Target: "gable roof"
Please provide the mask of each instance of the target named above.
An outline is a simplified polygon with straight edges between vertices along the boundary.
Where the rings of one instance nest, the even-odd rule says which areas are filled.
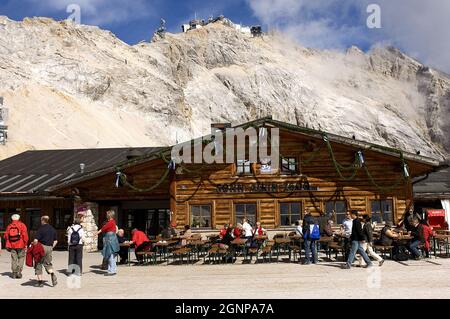
[[[148,147],[150,148],[115,148],[93,149],[52,150],[34,151],[28,151],[4,160],[0,162],[0,194],[16,195],[21,194],[43,194],[47,188],[91,173],[127,160],[127,157],[131,151],[136,152],[137,150],[141,154],[150,154],[158,151],[162,148]],[[84,171],[81,173],[80,164],[85,164]]]
[[[399,158],[402,156],[407,160],[416,162],[435,167],[440,166],[440,161],[437,159],[423,156],[372,143],[357,140],[313,129],[307,128],[284,122],[273,120],[271,116],[234,126],[235,129],[239,127],[244,128],[253,127],[272,126],[284,129],[301,134],[321,139],[326,135],[329,141],[361,149],[374,151],[382,154]],[[155,152],[148,153],[138,158],[128,161],[126,160],[113,166],[103,168],[99,170],[63,181],[59,184],[54,185],[48,189],[50,192],[70,185],[101,176],[114,172],[119,168],[123,169],[150,161],[160,158],[160,154],[165,154],[170,157],[169,154],[173,146],[170,147],[160,148]],[[201,143],[203,139],[210,139],[212,134],[194,139],[180,144],[191,142],[196,143]]]
[[[414,196],[418,199],[422,198],[439,199],[450,199],[450,168],[447,168],[431,174],[425,179],[419,182],[414,185]]]

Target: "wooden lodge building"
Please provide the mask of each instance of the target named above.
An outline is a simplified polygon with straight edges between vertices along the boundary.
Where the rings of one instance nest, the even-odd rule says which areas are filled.
[[[40,215],[47,214],[58,229],[64,232],[78,205],[89,205],[100,225],[104,222],[106,211],[112,208],[118,212],[117,220],[120,227],[129,230],[136,227],[154,236],[171,221],[175,221],[180,229],[187,223],[196,231],[210,231],[222,227],[224,223],[238,223],[245,216],[253,222],[260,221],[265,228],[277,231],[290,228],[296,220],[302,219],[305,207],[317,216],[326,214],[339,223],[343,221],[345,210],[354,209],[370,214],[375,222],[398,221],[413,202],[412,178],[435,171],[441,163],[437,160],[369,143],[276,121],[268,117],[238,126],[244,128],[253,127],[258,130],[265,128],[270,136],[270,128],[278,128],[280,139],[280,169],[267,172],[267,165],[262,165],[260,159],[253,163],[242,159],[229,164],[186,164],[174,165],[170,161],[171,148],[111,149],[42,151],[29,151],[0,162],[0,231],[6,227],[10,215],[17,211],[22,212],[22,218],[33,231],[37,228]],[[204,140],[212,140],[210,136],[190,142],[205,144]]]

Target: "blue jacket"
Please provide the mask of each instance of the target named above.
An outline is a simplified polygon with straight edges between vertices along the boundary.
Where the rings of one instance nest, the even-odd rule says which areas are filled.
[[[116,233],[113,232],[109,232],[104,235],[103,240],[103,247],[102,254],[105,259],[109,259],[111,255],[114,254],[118,253],[120,250],[120,248],[118,240]]]

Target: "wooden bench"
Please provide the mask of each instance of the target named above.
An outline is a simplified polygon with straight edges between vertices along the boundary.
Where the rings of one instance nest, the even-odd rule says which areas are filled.
[[[389,252],[390,259],[393,259],[393,246],[375,245],[374,244],[373,249],[376,251],[380,251],[382,253],[382,257],[385,258],[386,256],[386,252]]]
[[[136,255],[141,256],[143,256],[144,262],[148,264],[150,262],[155,265],[156,263],[157,258],[157,254],[155,252],[149,251],[139,251],[141,252],[136,252]]]
[[[188,261],[189,264],[190,260],[190,257],[192,250],[191,248],[184,247],[173,251],[172,254],[175,263],[176,259],[180,259],[181,263],[183,263],[183,258],[186,257]]]
[[[295,245],[291,245],[289,248],[289,261],[293,260],[295,263],[297,254],[298,254],[298,261],[302,260],[301,259],[301,252],[302,250],[300,246]]]

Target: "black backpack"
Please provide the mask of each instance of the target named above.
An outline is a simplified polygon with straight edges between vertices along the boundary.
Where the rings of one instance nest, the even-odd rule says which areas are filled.
[[[408,250],[403,246],[399,246],[401,247],[396,247],[393,252],[393,259],[396,261],[408,261],[410,256]]]
[[[82,228],[81,226],[76,232],[71,226],[72,233],[71,234],[70,241],[70,245],[78,245],[80,241],[81,238],[79,232]]]

